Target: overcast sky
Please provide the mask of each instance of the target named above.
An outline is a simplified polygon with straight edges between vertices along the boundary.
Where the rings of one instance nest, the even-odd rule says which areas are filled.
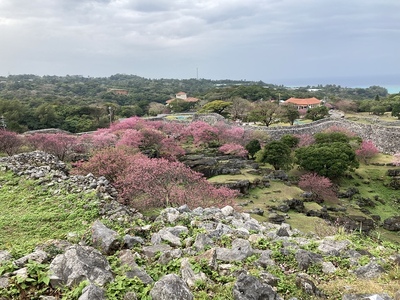
[[[0,0],[0,75],[17,74],[58,75],[80,75],[96,77],[106,77],[118,73],[131,74],[151,78],[193,78],[261,80],[268,83],[283,84],[305,84],[332,83],[348,85],[357,84],[400,84],[400,0],[395,0]]]

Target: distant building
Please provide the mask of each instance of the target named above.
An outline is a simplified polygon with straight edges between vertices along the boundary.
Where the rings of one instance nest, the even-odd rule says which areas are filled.
[[[185,102],[189,102],[194,103],[198,102],[200,99],[192,97],[187,97],[187,94],[184,92],[180,92],[176,94],[175,93],[175,98],[170,99],[166,101],[166,105],[167,105],[174,101],[178,99],[180,100],[184,100]]]
[[[185,99],[183,100],[187,99],[187,94],[184,92],[180,92],[176,94],[175,97],[175,98],[180,99]]]
[[[293,98],[293,97],[283,102],[283,105],[286,105],[291,104],[297,107],[298,110],[305,109],[313,108],[316,107],[321,106],[322,102],[322,101],[314,97],[312,98]]]
[[[129,94],[128,90],[124,89],[108,89],[108,92],[111,92],[117,95],[127,95]]]

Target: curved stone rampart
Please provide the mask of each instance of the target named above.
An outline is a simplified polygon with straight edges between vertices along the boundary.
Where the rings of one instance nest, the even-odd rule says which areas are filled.
[[[400,127],[391,127],[376,125],[357,123],[343,119],[323,119],[312,123],[300,125],[281,127],[257,127],[257,129],[267,131],[272,139],[278,139],[286,134],[315,134],[333,126],[343,127],[353,132],[359,136],[364,140],[372,140],[379,150],[384,153],[392,154],[400,152]],[[246,129],[253,130],[256,128],[250,126],[246,126]]]

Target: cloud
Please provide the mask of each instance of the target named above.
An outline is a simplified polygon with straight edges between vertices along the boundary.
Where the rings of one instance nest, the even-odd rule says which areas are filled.
[[[3,46],[0,50],[0,63],[5,71],[46,74],[54,71],[58,74],[87,72],[91,75],[107,75],[124,72],[151,77],[174,77],[185,76],[199,65],[206,77],[242,78],[267,80],[271,78],[308,77],[318,74],[322,76],[369,72],[393,72],[400,67],[396,59],[400,41],[400,25],[397,18],[400,4],[397,0],[380,1],[376,0],[302,0],[130,0],[1,0],[0,5],[0,28]]]

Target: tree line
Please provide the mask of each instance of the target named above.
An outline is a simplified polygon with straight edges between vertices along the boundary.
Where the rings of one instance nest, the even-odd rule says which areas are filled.
[[[135,116],[154,115],[165,112],[198,111],[196,110],[210,111],[209,107],[202,107],[213,101],[220,101],[221,107],[217,108],[216,103],[211,104],[211,111],[224,112],[233,119],[245,117],[240,107],[249,108],[255,111],[251,114],[245,113],[254,120],[260,119],[265,125],[269,125],[268,117],[260,117],[260,111],[265,111],[267,104],[257,105],[263,102],[285,100],[291,97],[303,98],[308,97],[315,97],[341,104],[345,101],[357,100],[357,109],[362,111],[369,109],[377,113],[382,110],[382,105],[374,105],[374,110],[368,106],[370,102],[377,104],[377,98],[382,102],[392,98],[388,96],[387,90],[381,87],[374,86],[364,89],[354,89],[331,85],[291,89],[281,85],[268,84],[260,81],[191,79],[149,79],[134,75],[116,74],[109,77],[59,76],[40,76],[29,74],[0,77],[0,114],[6,122],[8,129],[18,132],[55,127],[72,132],[83,132],[106,127],[115,119]],[[169,107],[165,107],[165,101],[174,97],[178,91],[185,91],[189,96],[199,98],[201,103],[194,105],[181,101],[176,101]],[[113,89],[124,89],[128,91],[127,95],[123,95],[113,92]],[[386,109],[393,110],[392,106],[386,105]],[[256,108],[247,105],[257,103]],[[400,109],[396,106],[393,111],[397,112]]]

